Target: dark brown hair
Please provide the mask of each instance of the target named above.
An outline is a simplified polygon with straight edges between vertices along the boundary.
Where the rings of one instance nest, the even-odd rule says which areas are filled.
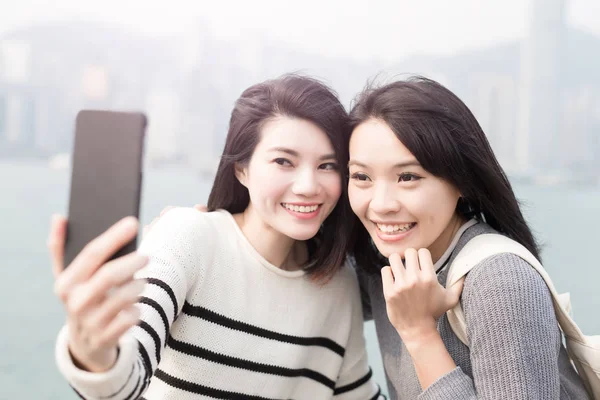
[[[371,118],[384,121],[408,150],[415,156],[425,170],[457,187],[462,196],[456,209],[468,218],[473,216],[483,220],[495,229],[522,244],[539,259],[539,249],[531,231],[523,216],[512,188],[507,177],[499,164],[483,131],[471,111],[454,93],[435,81],[418,76],[402,81],[394,82],[378,88],[367,87],[355,100],[350,115],[352,129]],[[362,224],[356,222],[353,235],[352,255],[359,266],[370,272],[378,272],[384,261],[372,242],[368,233]]]
[[[236,165],[247,166],[261,137],[261,129],[265,123],[279,116],[296,118],[312,122],[325,132],[334,149],[341,174],[342,194],[334,209],[324,222],[316,236],[308,241],[309,259],[304,269],[316,281],[326,282],[341,266],[345,261],[351,229],[352,220],[347,195],[347,172],[345,168],[348,162],[349,121],[347,113],[334,91],[316,79],[297,75],[286,75],[277,79],[269,80],[252,86],[244,91],[236,102],[230,118],[229,128],[224,149],[208,201],[208,210],[224,209],[233,214],[243,212],[250,202],[248,190],[237,179],[235,173]]]

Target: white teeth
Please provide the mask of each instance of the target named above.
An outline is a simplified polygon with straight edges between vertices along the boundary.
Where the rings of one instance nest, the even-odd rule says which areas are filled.
[[[378,229],[385,233],[405,232],[409,230],[413,227],[413,223],[409,224],[397,225],[395,225],[377,224]]]
[[[319,206],[318,205],[306,206],[300,206],[284,203],[281,204],[287,209],[296,212],[306,213],[310,213],[315,211],[317,210]]]

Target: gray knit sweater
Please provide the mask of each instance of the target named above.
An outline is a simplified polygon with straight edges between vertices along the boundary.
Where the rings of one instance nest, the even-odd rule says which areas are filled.
[[[511,254],[501,254],[483,261],[472,270],[466,278],[461,301],[467,324],[467,334],[470,340],[470,348],[464,345],[453,332],[445,315],[438,320],[438,329],[447,349],[457,365],[456,369],[434,382],[426,391],[422,391],[410,356],[397,333],[388,320],[380,275],[369,276],[359,272],[363,293],[365,317],[374,319],[391,400],[426,399],[446,400],[475,399],[538,399],[542,400],[567,399],[588,399],[581,381],[570,363],[561,341],[561,335],[554,312],[550,294],[544,282],[534,269],[521,259]],[[494,229],[483,223],[478,223],[465,230],[447,256],[447,266],[470,239],[484,233],[493,233]],[[445,286],[447,268],[440,272],[439,281]]]

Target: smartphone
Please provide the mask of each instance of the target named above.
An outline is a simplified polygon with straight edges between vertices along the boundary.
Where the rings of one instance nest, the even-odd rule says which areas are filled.
[[[142,180],[142,160],[147,119],[143,113],[90,110],[81,110],[76,117],[68,214],[68,219],[64,265],[68,266],[87,244],[123,217],[129,216],[139,217],[139,209]],[[136,250],[137,236],[113,255],[111,260]]]

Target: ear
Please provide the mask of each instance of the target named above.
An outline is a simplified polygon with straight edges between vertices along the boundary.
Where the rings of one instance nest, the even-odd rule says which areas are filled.
[[[235,162],[234,170],[235,168],[235,175],[238,180],[243,186],[247,188],[248,171],[247,167],[243,167],[239,164]]]

